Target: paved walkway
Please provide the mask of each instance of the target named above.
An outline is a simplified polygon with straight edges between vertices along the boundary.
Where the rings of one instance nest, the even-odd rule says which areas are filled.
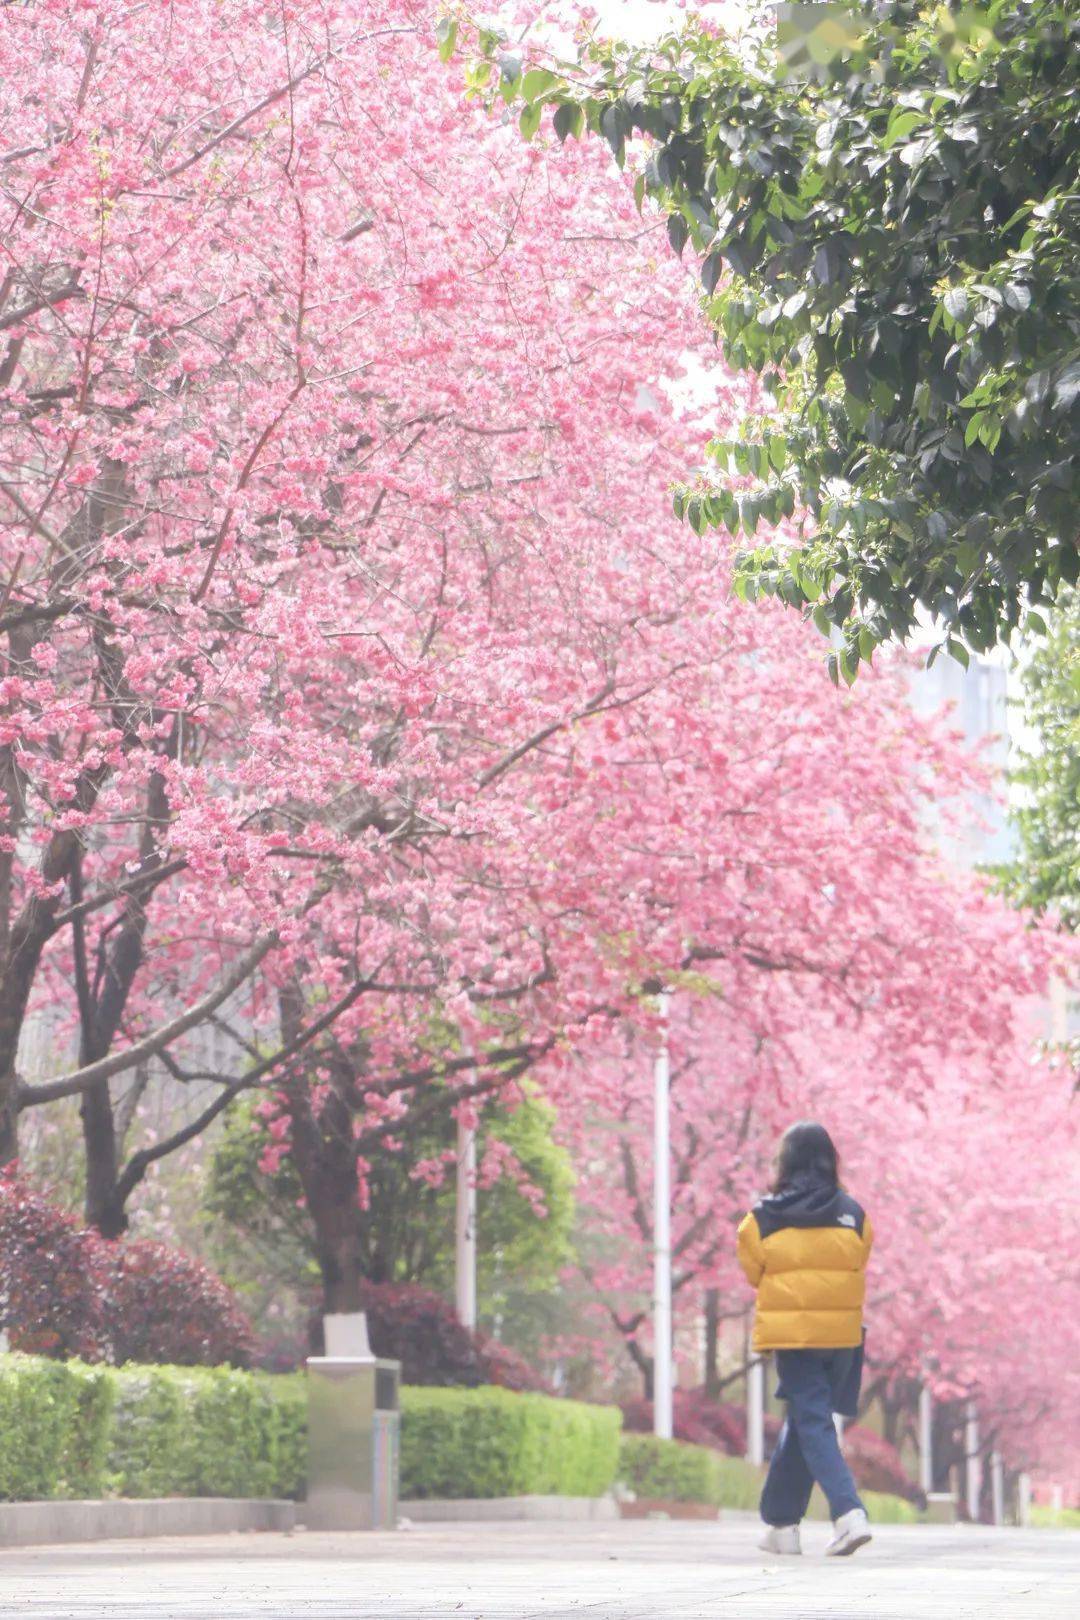
[[[1080,1533],[929,1527],[879,1527],[874,1543],[851,1560],[823,1560],[826,1526],[810,1525],[802,1560],[770,1561],[753,1549],[754,1521],[734,1514],[718,1525],[651,1521],[611,1524],[437,1525],[386,1535],[241,1535],[147,1543],[121,1542],[0,1552],[0,1616],[32,1620],[425,1620],[661,1620],[965,1620],[1065,1620],[1080,1615]]]

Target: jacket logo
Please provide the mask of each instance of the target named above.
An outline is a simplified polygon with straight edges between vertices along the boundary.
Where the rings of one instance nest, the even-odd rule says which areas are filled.
[[[846,1213],[838,1216],[838,1224],[854,1228],[856,1225],[856,1219],[851,1213]]]

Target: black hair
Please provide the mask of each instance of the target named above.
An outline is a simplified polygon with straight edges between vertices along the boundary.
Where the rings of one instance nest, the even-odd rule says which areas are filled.
[[[827,1130],[820,1124],[810,1121],[801,1121],[789,1127],[782,1137],[776,1156],[773,1192],[779,1193],[800,1175],[811,1175],[837,1187],[839,1180],[839,1163],[836,1148]]]

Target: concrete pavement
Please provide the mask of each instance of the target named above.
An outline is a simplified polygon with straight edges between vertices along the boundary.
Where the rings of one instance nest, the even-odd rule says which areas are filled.
[[[877,1528],[874,1544],[848,1561],[822,1558],[828,1527],[815,1523],[806,1530],[807,1555],[800,1560],[770,1560],[754,1550],[755,1520],[734,1513],[718,1524],[655,1521],[602,1524],[462,1524],[419,1527],[393,1535],[257,1534],[13,1550],[0,1553],[0,1617],[4,1620],[336,1620],[646,1620],[1039,1620],[1067,1620],[1080,1615],[1080,1533],[935,1526]]]

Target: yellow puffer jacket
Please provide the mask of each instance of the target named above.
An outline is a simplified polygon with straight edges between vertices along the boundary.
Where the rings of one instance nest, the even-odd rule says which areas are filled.
[[[843,1191],[816,1180],[804,1179],[761,1201],[743,1220],[738,1229],[738,1258],[749,1282],[758,1290],[752,1348],[757,1352],[796,1348],[844,1348],[862,1343],[862,1311],[865,1289],[865,1270],[872,1244],[872,1225],[859,1204]]]

